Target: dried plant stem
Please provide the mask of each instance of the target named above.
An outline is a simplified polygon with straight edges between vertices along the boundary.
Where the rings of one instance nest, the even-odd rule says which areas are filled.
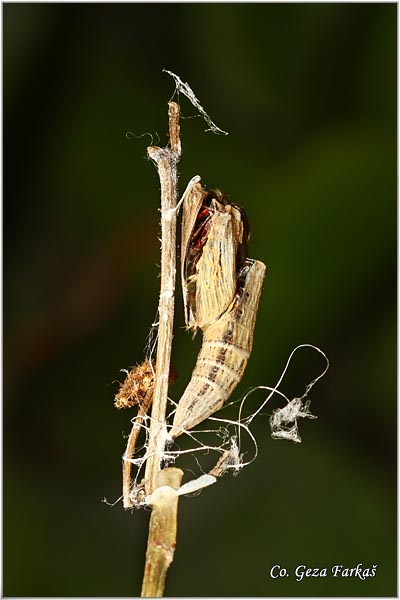
[[[146,492],[148,496],[153,494],[152,507],[145,567],[142,589],[142,597],[162,597],[164,590],[166,574],[173,557],[176,540],[178,496],[174,491],[179,488],[183,473],[180,469],[172,468],[161,470],[161,464],[166,438],[166,414],[173,330],[176,268],[176,213],[177,189],[177,164],[180,158],[181,151],[179,121],[180,109],[178,104],[170,101],[168,110],[170,143],[170,148],[148,147],[148,155],[157,165],[161,186],[161,277],[159,307],[159,324],[153,400],[145,475]]]
[[[178,497],[174,491],[179,488],[183,472],[179,469],[170,466],[159,473],[158,480],[159,487],[156,491],[157,498],[153,501],[152,512],[149,525],[149,535],[146,556],[145,570],[141,594],[142,597],[161,597],[163,593],[167,571],[173,559],[176,542]]]
[[[153,404],[149,434],[148,455],[145,474],[146,490],[148,495],[152,493],[156,487],[158,474],[160,470],[161,457],[164,451],[166,427],[166,413],[171,350],[172,346],[174,310],[176,270],[176,215],[177,185],[177,164],[180,158],[181,151],[179,121],[180,109],[178,104],[170,101],[168,110],[169,120],[170,148],[161,148],[153,146],[148,147],[148,155],[157,165],[161,186],[161,278],[158,314],[159,322]]]
[[[136,417],[134,418],[132,428],[128,440],[125,452],[123,456],[123,504],[124,508],[131,508],[133,504],[131,496],[131,489],[132,485],[131,478],[131,470],[137,439],[142,427],[143,422],[152,402],[154,390],[152,386],[148,391],[140,406]]]

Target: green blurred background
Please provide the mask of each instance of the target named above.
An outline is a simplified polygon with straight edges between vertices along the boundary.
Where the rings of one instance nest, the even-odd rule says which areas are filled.
[[[247,210],[251,227],[250,255],[267,263],[268,273],[257,323],[254,352],[236,397],[255,384],[274,385],[292,349],[301,342],[321,346],[332,363],[327,376],[311,391],[312,410],[319,420],[301,422],[302,445],[270,439],[267,416],[258,417],[253,429],[259,444],[259,458],[236,478],[228,475],[196,498],[183,498],[180,504],[178,546],[165,591],[171,596],[396,596],[396,4],[9,4],[3,5],[4,93],[4,596],[134,596],[140,594],[149,512],[125,513],[120,502],[112,509],[100,500],[115,501],[121,494],[121,457],[133,413],[114,410],[113,396],[123,375],[118,371],[141,361],[148,331],[155,315],[159,282],[159,185],[156,170],[144,157],[151,137],[127,139],[125,133],[151,133],[163,145],[167,143],[167,102],[173,94],[174,82],[161,68],[173,70],[190,83],[210,116],[229,136],[204,133],[205,123],[198,118],[182,120],[181,192],[192,175],[200,174],[207,187],[218,187]],[[269,568],[279,563],[291,573],[296,565],[353,567],[378,565],[376,578],[270,579]],[[176,401],[188,380],[200,344],[183,330],[182,302],[178,292],[173,361],[180,377],[169,392]],[[324,366],[318,354],[306,349],[296,356],[281,389],[291,397],[298,396]],[[182,115],[192,118],[196,110],[181,96]],[[254,409],[263,397],[260,392],[248,401]],[[282,404],[276,397],[267,412]]]

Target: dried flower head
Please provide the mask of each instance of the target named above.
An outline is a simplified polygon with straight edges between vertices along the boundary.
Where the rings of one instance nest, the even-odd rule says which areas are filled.
[[[147,359],[140,364],[133,367],[128,373],[124,381],[120,386],[119,392],[115,395],[115,405],[117,409],[128,408],[141,403],[144,399],[147,393],[154,383],[154,375],[155,363]]]
[[[147,359],[140,364],[135,366],[128,372],[124,382],[120,386],[119,392],[115,396],[115,405],[117,409],[128,408],[136,405],[140,405],[148,392],[154,387],[155,361],[151,361]],[[177,373],[171,364],[169,375],[169,384],[173,383],[178,377]]]

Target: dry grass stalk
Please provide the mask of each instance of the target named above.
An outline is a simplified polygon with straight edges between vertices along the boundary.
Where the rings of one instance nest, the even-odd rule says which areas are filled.
[[[162,597],[164,588],[167,571],[173,559],[176,544],[177,522],[178,496],[174,491],[179,489],[183,473],[180,469],[172,467],[160,471],[157,482],[156,497],[152,503],[152,512],[149,525],[149,535],[146,556],[145,570],[141,594],[142,597]]]
[[[132,487],[131,474],[132,460],[134,457],[137,439],[142,428],[143,422],[151,405],[153,398],[154,389],[152,386],[146,394],[145,398],[140,405],[137,415],[133,421],[133,425],[129,437],[125,452],[123,456],[123,504],[124,508],[133,508],[133,503],[131,495]]]
[[[149,496],[155,489],[161,466],[161,458],[164,450],[166,427],[166,414],[171,351],[172,347],[176,272],[176,230],[177,172],[177,164],[180,158],[181,151],[179,122],[180,108],[176,102],[169,102],[169,123],[170,148],[161,148],[153,146],[148,147],[148,155],[156,164],[159,175],[161,187],[161,276],[159,306],[159,322],[153,404],[149,436],[148,453],[145,474],[146,491]]]
[[[178,104],[170,101],[168,110],[170,143],[170,148],[148,147],[148,155],[157,165],[161,186],[161,276],[159,306],[159,325],[153,400],[145,475],[146,495],[161,492],[157,501],[152,502],[152,513],[149,526],[149,534],[142,590],[142,597],[162,597],[164,590],[166,574],[173,557],[176,539],[178,496],[172,491],[179,488],[183,473],[180,469],[168,468],[161,471],[161,463],[164,450],[166,427],[166,415],[173,331],[176,271],[176,212],[177,190],[177,164],[180,158],[181,151],[179,122],[180,108]],[[159,486],[167,486],[161,490]]]

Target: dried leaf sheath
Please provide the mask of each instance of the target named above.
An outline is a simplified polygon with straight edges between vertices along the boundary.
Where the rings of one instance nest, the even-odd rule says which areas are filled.
[[[230,204],[219,190],[207,192],[198,181],[194,180],[185,193],[182,228],[182,282],[185,310],[185,318],[187,326],[196,330],[216,321],[221,315],[231,307],[236,292],[238,272],[244,261],[248,232],[243,223],[247,223],[243,211],[234,204]]]
[[[245,267],[241,271],[238,278],[238,288],[233,307],[214,323],[204,328],[203,341],[191,379],[183,395],[179,401],[170,433],[172,437],[176,437],[184,431],[189,430],[221,408],[236,387],[243,375],[252,349],[254,327],[264,279],[266,270],[264,263],[247,259]]]

